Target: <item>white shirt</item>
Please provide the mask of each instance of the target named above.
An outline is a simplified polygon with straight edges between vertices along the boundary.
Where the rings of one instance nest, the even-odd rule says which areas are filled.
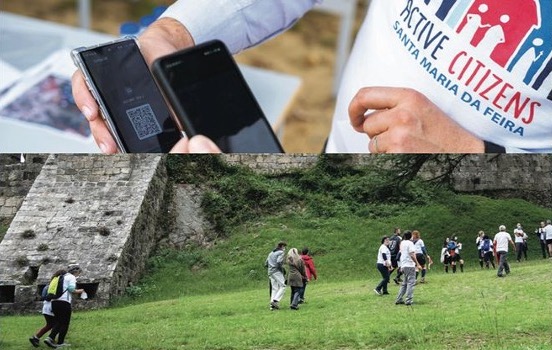
[[[420,91],[461,126],[481,139],[505,146],[508,152],[552,152],[552,72],[548,71],[552,58],[551,45],[541,45],[531,61],[525,61],[538,38],[549,38],[550,28],[539,28],[546,15],[552,13],[552,1],[519,0],[506,3],[499,0],[487,0],[488,12],[479,16],[483,25],[475,28],[472,36],[469,32],[468,14],[475,18],[483,1],[431,1],[427,6],[424,0],[372,0],[367,16],[358,34],[341,84],[327,148],[328,152],[349,153],[368,152],[368,136],[353,130],[350,125],[348,107],[353,97],[362,87],[373,86],[406,87]],[[507,44],[489,47],[482,38],[491,33],[489,25],[503,30]],[[509,21],[505,24],[499,21],[496,8],[508,16]],[[438,9],[454,4],[448,13]],[[526,103],[523,108],[517,101]]]
[[[63,286],[63,290],[64,292],[60,298],[54,300],[58,300],[65,301],[71,303],[72,299],[72,292],[76,287],[76,277],[70,273],[66,273],[64,277]]]
[[[414,246],[416,254],[423,254],[423,247],[425,247],[425,245],[422,239],[418,239],[414,244]]]
[[[52,309],[51,301],[48,301],[44,300],[43,303],[42,314],[45,315],[54,316]]]
[[[494,242],[496,242],[496,251],[498,252],[502,251],[504,252],[508,252],[508,245],[510,240],[511,242],[511,235],[504,231],[500,231],[502,232],[497,233],[494,238]]]
[[[513,230],[514,234],[514,242],[517,243],[524,243],[525,239],[527,239],[528,238],[522,228],[517,228]]]
[[[391,256],[390,251],[386,245],[384,244],[382,244],[379,249],[378,252],[377,260],[377,264],[382,264],[386,266],[391,266]],[[383,254],[387,255],[386,256],[386,258],[384,261]]]
[[[552,224],[547,224],[549,225],[546,225],[544,229],[545,229],[546,235],[546,240],[552,240]]]
[[[415,267],[416,265],[410,255],[411,253],[415,253],[415,248],[413,243],[409,240],[403,240],[402,242],[401,240],[400,251],[401,255],[400,260],[400,266],[403,267]]]

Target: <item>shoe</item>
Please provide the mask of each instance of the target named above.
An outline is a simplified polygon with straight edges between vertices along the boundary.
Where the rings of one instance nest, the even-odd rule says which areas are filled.
[[[504,275],[502,274],[497,274],[497,277],[504,277]]]
[[[299,302],[299,304],[303,304],[307,302],[303,299],[300,299]]]
[[[272,301],[270,305],[271,307],[271,308],[275,309],[279,309],[279,305],[277,301],[273,301],[273,303]]]
[[[402,300],[397,301],[394,303],[397,305],[404,304],[406,303]]]
[[[421,278],[420,283],[425,283],[425,278]]]
[[[48,338],[45,339],[44,342],[48,347],[53,348],[57,348],[58,346],[52,339],[48,337]]]
[[[35,336],[33,336],[29,338],[29,340],[33,346],[34,347],[39,347],[40,343],[40,339]]]
[[[376,294],[381,296],[382,294],[382,292],[377,289],[374,289],[374,291]]]
[[[410,306],[413,305],[413,302],[406,302],[405,304],[406,306]]]
[[[395,278],[392,280],[396,283],[395,284],[399,285],[399,280],[396,278]]]
[[[389,295],[389,293],[388,292],[384,292],[381,294],[385,295]]]
[[[299,308],[296,306],[291,305],[290,308],[290,309],[294,310],[298,310]]]

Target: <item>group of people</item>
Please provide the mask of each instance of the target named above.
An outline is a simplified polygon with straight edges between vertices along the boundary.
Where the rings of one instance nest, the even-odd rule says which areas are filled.
[[[493,270],[495,267],[495,257],[499,264],[499,271],[501,259],[507,260],[504,253],[508,253],[508,242],[516,253],[516,258],[517,262],[521,262],[523,257],[527,261],[528,243],[529,236],[524,230],[521,224],[517,223],[516,227],[513,231],[513,236],[506,232],[506,228],[503,224],[499,227],[499,231],[492,241],[483,231],[479,231],[476,241],[478,251],[479,261],[481,268],[485,266],[488,270],[492,264]],[[536,238],[539,242],[543,259],[552,258],[552,220],[541,221],[539,226],[535,231]],[[506,273],[509,273],[509,266],[507,262],[502,264]],[[502,271],[497,274],[502,276]],[[500,242],[503,245],[499,246]]]
[[[422,239],[419,231],[405,231],[401,238],[401,229],[396,227],[392,237],[384,236],[381,240],[381,245],[378,250],[376,266],[382,277],[374,292],[379,295],[389,295],[388,286],[392,272],[397,271],[397,276],[393,279],[396,284],[400,284],[399,292],[394,303],[412,305],[413,299],[414,286],[418,283],[418,275],[421,274],[420,283],[424,283],[427,270],[433,262]],[[507,231],[505,225],[499,225],[499,231],[492,239],[482,231],[479,231],[476,241],[478,249],[480,266],[489,269],[491,264],[495,270],[495,257],[498,263],[497,277],[503,277],[511,272],[507,257],[510,245],[517,253],[517,261],[521,261],[522,253],[527,260],[527,236],[519,222],[514,230],[515,242]],[[449,266],[454,274],[457,270],[457,266],[461,266],[459,271],[464,272],[464,261],[461,256],[462,245],[457,236],[445,238],[441,252],[441,261],[444,265],[445,272],[449,273]],[[552,220],[540,222],[540,227],[535,231],[541,244],[543,258],[552,258]]]
[[[305,303],[305,292],[308,282],[318,278],[314,262],[307,247],[303,248],[300,254],[297,248],[291,248],[286,255],[285,251],[287,246],[286,241],[280,241],[277,245],[268,255],[265,261],[265,266],[268,270],[270,302],[270,310],[272,311],[280,309],[280,302],[284,295],[286,286],[291,286],[290,305],[291,310],[299,310],[299,304]],[[287,275],[285,267],[288,266]]]
[[[42,313],[47,323],[35,333],[29,340],[34,347],[39,347],[41,337],[51,330],[49,336],[43,341],[49,348],[59,348],[69,346],[69,344],[64,342],[69,328],[72,312],[72,294],[81,294],[85,293],[84,289],[77,289],[76,278],[83,272],[78,264],[70,264],[67,270],[62,269],[55,272],[50,282],[51,283],[55,278],[63,284],[59,287],[62,288],[61,296],[51,300],[45,297],[49,288],[48,283],[41,294],[43,297],[43,306]]]
[[[457,236],[454,236],[445,238],[441,252],[441,257],[440,261],[444,264],[445,273],[449,273],[449,265],[453,273],[456,273],[458,264],[460,267],[460,271],[463,272],[464,270],[464,261],[461,256],[462,244],[459,240]]]
[[[388,286],[392,272],[396,270],[398,275],[393,279],[395,283],[400,285],[399,291],[395,301],[396,304],[412,305],[414,288],[417,283],[418,277],[421,273],[420,283],[425,283],[425,278],[427,270],[432,264],[432,260],[418,230],[410,231],[405,231],[401,237],[401,229],[396,227],[391,237],[384,236],[381,241],[381,245],[378,251],[376,267],[383,278],[373,291],[379,295],[389,295]],[[400,278],[404,275],[404,279]]]

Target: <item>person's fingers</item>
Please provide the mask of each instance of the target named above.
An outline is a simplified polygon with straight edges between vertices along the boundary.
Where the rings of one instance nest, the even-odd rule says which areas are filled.
[[[170,153],[189,153],[189,142],[188,138],[184,137],[175,144],[171,150]]]
[[[356,131],[360,132],[364,132],[363,125],[366,118],[366,112],[370,110],[383,110],[395,108],[402,101],[404,101],[406,95],[410,93],[411,89],[388,87],[365,87],[358,91],[349,104],[349,116],[351,124]]]
[[[189,140],[189,153],[221,153],[221,151],[218,147],[213,141],[206,137],[202,135],[196,135]]]
[[[172,153],[221,153],[220,149],[216,145],[215,143],[208,138],[202,135],[196,135],[190,139],[186,138],[182,138],[170,151]]]
[[[91,131],[96,143],[102,152],[106,154],[112,154],[117,153],[118,149],[116,144],[113,138],[102,119],[103,118],[97,118],[89,123]]]
[[[96,143],[103,153],[110,154],[118,152],[116,144],[108,130],[106,124],[101,116],[96,102],[89,90],[85,82],[84,77],[78,69],[72,76],[72,91],[75,102],[78,107],[89,122],[90,128]]]
[[[76,70],[72,77],[72,91],[75,103],[89,122],[99,117],[99,114],[97,104],[94,98],[90,92],[85,82],[84,77],[80,71],[81,70]]]

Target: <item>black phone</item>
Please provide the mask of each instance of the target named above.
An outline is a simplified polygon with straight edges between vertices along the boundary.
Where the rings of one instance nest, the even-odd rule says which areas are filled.
[[[126,37],[102,44],[93,46],[74,49],[71,55],[76,66],[82,71],[87,85],[98,104],[102,115],[121,152],[140,153],[151,153],[168,152],[178,140],[182,139],[182,133],[173,119],[162,95],[156,84],[146,63],[140,52],[136,39],[132,37]]]
[[[152,66],[153,74],[182,128],[189,137],[199,134],[210,137],[224,153],[282,153],[283,150],[273,130],[229,51],[223,42],[215,40],[157,59]]]

